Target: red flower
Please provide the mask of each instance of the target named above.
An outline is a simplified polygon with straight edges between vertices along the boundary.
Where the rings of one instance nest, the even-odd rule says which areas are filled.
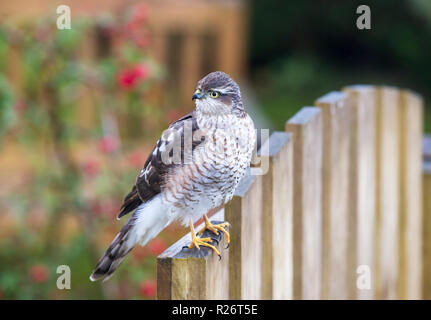
[[[163,252],[166,248],[166,242],[160,239],[153,239],[148,245],[149,250],[152,254],[157,256]]]
[[[128,155],[128,161],[130,165],[137,168],[141,168],[144,164],[144,158],[142,154],[140,152],[136,151]]]
[[[95,216],[100,216],[104,213],[103,208],[103,207],[99,201],[95,201],[90,204],[91,211]]]
[[[48,278],[49,274],[48,268],[44,265],[38,264],[39,265],[34,265],[34,266],[30,268],[29,273],[30,279],[35,283],[41,283],[45,282]]]
[[[126,90],[131,89],[135,87],[139,81],[143,81],[147,79],[149,75],[149,69],[146,65],[142,64],[138,64],[140,65],[134,65],[136,66],[130,68],[121,70],[117,75],[117,82],[122,88]]]
[[[95,176],[99,171],[100,167],[100,163],[98,160],[94,159],[90,159],[86,161],[83,166],[83,171],[84,169],[85,174],[91,177]]]
[[[137,45],[141,48],[144,48],[148,46],[151,42],[151,35],[148,33],[144,33],[144,34],[140,36],[135,38],[135,41]]]
[[[117,150],[119,145],[118,140],[115,138],[111,136],[106,136],[99,141],[99,148],[102,152],[107,153],[111,153]]]
[[[104,200],[97,200],[91,203],[91,209],[92,213],[96,216],[102,216],[113,217],[117,215],[119,206],[113,201],[106,199],[102,199]]]
[[[142,29],[147,19],[148,15],[148,8],[145,4],[141,4],[134,7],[131,16],[130,14],[130,19],[126,22],[125,26],[125,30],[126,34],[134,33],[140,29]]]
[[[14,109],[16,112],[17,113],[21,113],[25,111],[27,107],[27,105],[25,101],[23,100],[17,100],[14,105]]]
[[[141,296],[148,298],[152,298],[155,296],[156,292],[156,284],[155,280],[151,279],[152,280],[144,280],[140,285],[140,292]]]
[[[134,8],[132,19],[132,20],[136,21],[143,22],[147,19],[149,11],[147,5],[142,3],[143,4],[136,5]]]
[[[132,252],[132,257],[136,262],[140,262],[144,257],[148,256],[148,248],[146,247],[139,246],[135,246],[135,247]]]

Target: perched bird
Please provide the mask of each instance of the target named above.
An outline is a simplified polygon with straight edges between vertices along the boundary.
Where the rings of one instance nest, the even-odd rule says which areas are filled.
[[[125,198],[118,219],[132,211],[132,216],[117,235],[97,265],[90,278],[93,281],[104,278],[109,279],[128,253],[139,243],[143,246],[157,235],[174,220],[180,220],[185,227],[188,223],[191,230],[192,240],[189,248],[203,246],[209,247],[220,256],[218,250],[210,244],[211,238],[199,238],[195,233],[193,225],[199,218],[204,217],[205,226],[197,235],[208,229],[218,235],[219,231],[224,233],[229,244],[229,234],[226,229],[230,225],[226,222],[216,225],[211,223],[206,215],[208,211],[225,203],[231,199],[239,181],[244,175],[250,163],[256,139],[254,124],[243,105],[239,85],[225,73],[218,71],[209,74],[199,81],[192,98],[196,105],[195,109],[189,114],[172,123],[157,142],[153,150],[139,174],[131,191]]]

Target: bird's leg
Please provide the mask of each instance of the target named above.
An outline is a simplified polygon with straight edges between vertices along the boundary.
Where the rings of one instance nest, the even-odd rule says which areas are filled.
[[[218,231],[220,231],[224,233],[226,237],[226,242],[228,247],[229,247],[230,241],[230,235],[226,230],[225,228],[229,227],[231,225],[227,222],[226,222],[219,224],[212,224],[209,220],[206,214],[204,216],[205,223],[205,227],[201,229],[198,233],[198,235],[201,235],[205,230],[209,230],[213,232],[216,235],[218,235]]]
[[[216,247],[208,243],[214,240],[208,237],[206,238],[199,238],[196,236],[192,220],[189,220],[189,224],[191,231],[192,241],[189,246],[188,248],[190,249],[194,246],[198,249],[200,249],[200,246],[205,246],[211,248],[219,257],[220,258],[221,257],[219,252]]]

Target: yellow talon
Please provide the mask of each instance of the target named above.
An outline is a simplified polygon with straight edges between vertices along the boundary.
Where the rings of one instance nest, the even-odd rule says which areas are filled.
[[[230,241],[230,235],[226,230],[225,228],[229,227],[231,225],[227,222],[215,225],[211,223],[206,215],[204,215],[205,225],[205,227],[201,229],[198,233],[198,235],[202,235],[202,234],[205,230],[209,230],[213,232],[216,235],[218,235],[218,231],[220,231],[224,233],[226,237],[226,242],[229,247]]]
[[[218,251],[216,247],[208,243],[213,241],[213,239],[209,238],[200,238],[196,237],[196,236],[192,221],[189,222],[192,237],[192,241],[188,247],[190,250],[194,246],[198,249],[200,249],[200,246],[205,246],[210,248],[221,258],[220,252]]]

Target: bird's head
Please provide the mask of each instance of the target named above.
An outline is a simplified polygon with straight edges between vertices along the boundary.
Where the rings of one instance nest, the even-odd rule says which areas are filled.
[[[240,89],[236,82],[229,77],[225,72],[217,71],[207,75],[198,82],[197,86],[192,98],[196,102],[196,107],[200,112],[208,114],[225,114],[235,112],[244,112],[241,96]]]

